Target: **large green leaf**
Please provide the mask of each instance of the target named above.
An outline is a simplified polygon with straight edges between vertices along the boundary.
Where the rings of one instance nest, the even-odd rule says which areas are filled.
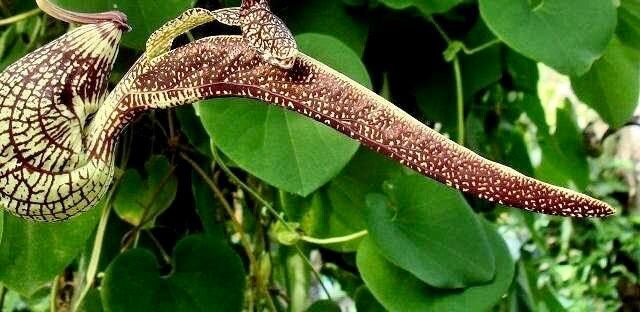
[[[177,179],[174,174],[170,164],[167,158],[161,155],[157,155],[150,158],[144,165],[148,176],[144,180],[137,170],[133,169],[128,169],[122,178],[115,195],[113,205],[116,212],[122,219],[133,225],[139,225],[144,221],[147,227],[153,225],[153,218],[158,215],[169,207],[175,198],[177,190]]]
[[[357,256],[357,266],[366,284],[378,301],[390,311],[485,311],[494,306],[507,291],[512,282],[514,274],[514,264],[504,241],[488,222],[484,222],[484,227],[495,256],[496,275],[491,283],[467,288],[460,290],[447,290],[434,288],[424,283],[409,273],[395,266],[390,262],[386,260],[382,251],[378,249],[372,239],[368,238],[361,243]]]
[[[142,249],[129,250],[116,258],[106,271],[101,291],[102,301],[107,311],[211,311],[215,306],[215,311],[240,311],[242,307],[245,283],[245,276],[240,258],[225,242],[213,239],[207,236],[189,236],[178,243],[172,257],[174,263],[171,275],[164,277],[160,275],[155,257],[149,251]]]
[[[341,310],[340,306],[336,303],[330,300],[320,300],[315,302],[308,308],[306,312],[340,312]]]
[[[347,45],[356,52],[359,57],[363,55],[368,35],[369,27],[367,19],[350,13],[344,3],[340,0],[306,0],[304,1],[287,1],[287,3],[282,5],[281,15],[287,25],[295,34],[310,33],[319,33],[329,35],[338,39]],[[274,3],[274,10],[279,14],[277,3]]]
[[[602,58],[595,62],[590,71],[583,76],[571,78],[574,91],[579,98],[599,113],[602,119],[614,127],[619,127],[631,118],[637,106],[640,93],[640,56],[639,51],[626,46],[618,39],[614,37]]]
[[[284,109],[253,100],[233,98],[209,100],[199,105],[197,109],[203,124],[220,149],[239,166],[268,183],[291,193],[306,196],[317,189],[339,173],[352,157],[358,148],[358,143],[346,137],[325,125]],[[365,68],[355,53],[345,45],[336,39],[325,35],[315,34],[306,34],[296,37],[301,50],[349,76],[367,87],[372,86]]]
[[[116,9],[125,13],[128,17],[129,23],[132,27],[132,31],[124,35],[122,42],[125,46],[139,50],[144,50],[147,39],[151,33],[168,21],[176,17],[184,11],[190,8],[195,4],[195,0],[164,0],[160,1],[154,0],[95,0],[91,1],[81,0],[55,0],[55,2],[68,9],[84,12],[98,12]]]
[[[410,7],[415,7],[419,9],[423,14],[427,15],[435,13],[441,13],[445,12],[449,10],[464,1],[462,0],[380,0],[380,2],[391,8],[396,9],[404,9]]]
[[[492,280],[496,271],[494,256],[484,231],[476,216],[460,193],[432,180],[416,175],[403,177],[393,180],[388,186],[388,198],[379,194],[367,195],[367,206],[365,210],[367,225],[372,240],[389,261],[410,272],[429,285],[440,288],[461,288],[472,285],[486,283]]]
[[[565,74],[576,76],[583,74],[590,68],[591,64],[601,56],[612,37],[616,24],[616,11],[612,0],[583,0],[578,3],[564,0],[545,0],[541,1],[521,0],[479,0],[481,14],[486,23],[498,37],[515,50],[535,60],[546,64]]]
[[[79,254],[94,230],[97,224],[103,205],[99,205],[90,211],[71,220],[63,223],[33,223],[8,215],[4,215],[2,222],[3,234],[0,241],[0,282],[9,288],[27,297],[51,280],[58,274]]]
[[[215,198],[213,192],[203,180],[201,177],[193,173],[192,178],[192,191],[195,207],[201,221],[205,233],[213,236],[214,237],[223,238],[225,234],[224,219],[220,216],[223,211],[219,200]]]
[[[472,99],[476,93],[499,81],[503,74],[503,67],[501,62],[503,58],[503,46],[499,44],[495,44],[470,55],[463,53],[459,53],[460,62],[464,95],[465,99]],[[472,49],[486,44],[489,42],[496,40],[495,36],[488,28],[482,19],[478,20],[464,38],[464,42],[466,46]],[[455,86],[455,79],[448,82]]]
[[[640,1],[636,0],[622,0],[618,12],[618,25],[616,29],[616,33],[621,40],[626,44],[632,46],[637,49],[640,49]]]
[[[506,49],[506,55],[504,55],[505,69],[508,73],[513,83],[514,87],[519,90],[534,93],[537,91],[537,86],[539,79],[539,75],[538,64],[534,61],[510,49]]]
[[[353,297],[356,307],[357,311],[376,312],[385,312],[387,311],[375,298],[371,292],[367,287],[363,285],[357,289]]]
[[[577,124],[573,117],[573,112],[570,107],[558,109],[556,114],[557,126],[554,135],[547,135],[539,142],[542,152],[542,158],[539,166],[535,169],[536,177],[544,181],[555,185],[559,185],[579,190],[584,190],[589,182],[589,166],[581,135]]]

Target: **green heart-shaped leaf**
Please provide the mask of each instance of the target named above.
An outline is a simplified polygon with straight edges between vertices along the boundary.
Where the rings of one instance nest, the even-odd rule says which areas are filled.
[[[245,283],[245,276],[240,258],[226,243],[206,236],[190,236],[179,242],[173,253],[173,271],[168,277],[161,277],[155,257],[148,250],[138,249],[130,250],[117,257],[110,265],[106,271],[101,293],[103,303],[107,311],[212,311],[240,311],[242,307]]]
[[[515,50],[533,59],[544,63],[567,75],[578,76],[584,74],[597,59],[602,55],[614,32],[616,24],[616,10],[612,0],[583,0],[578,3],[564,0],[543,0],[539,1],[523,0],[479,0],[480,10],[482,17],[493,32],[508,45]]]
[[[602,58],[595,62],[589,72],[582,76],[571,79],[573,88],[577,96],[584,102],[598,112],[602,119],[614,127],[620,127],[631,118],[637,106],[640,93],[640,56],[639,51],[626,46],[618,39],[614,37]]]
[[[201,221],[205,233],[211,236],[216,237],[221,239],[225,237],[225,226],[220,212],[223,211],[219,200],[214,195],[211,189],[202,179],[202,178],[195,173],[192,174],[192,191],[195,207]]]
[[[209,100],[197,106],[198,111],[203,124],[219,148],[239,166],[268,183],[291,193],[306,196],[320,187],[339,173],[357,151],[359,144],[323,124],[284,109],[253,100],[233,98]],[[306,34],[297,37],[300,50],[316,58],[370,88],[371,84],[365,67],[354,52],[335,38],[318,34]]]
[[[145,168],[148,176],[144,181],[140,174],[134,169],[128,169],[122,178],[115,195],[113,205],[116,212],[120,218],[133,225],[139,225],[144,221],[147,227],[153,225],[153,219],[158,215],[169,207],[175,198],[177,190],[177,179],[174,174],[170,164],[167,158],[161,155],[157,155],[151,157],[145,164]]]
[[[58,274],[80,253],[96,227],[103,206],[100,204],[88,212],[69,221],[62,223],[31,223],[25,220],[9,215],[0,218],[3,235],[0,241],[0,283],[28,297],[45,284],[49,282]]]
[[[495,257],[496,276],[490,283],[458,290],[447,290],[434,288],[424,283],[409,273],[395,266],[385,258],[384,252],[377,248],[372,239],[366,238],[360,245],[357,255],[357,266],[366,284],[378,301],[390,311],[486,311],[496,304],[509,288],[513,279],[515,268],[507,247],[504,241],[488,222],[484,222],[483,227],[488,238]]]
[[[388,197],[378,194],[367,195],[366,221],[371,238],[389,261],[410,272],[423,281],[432,286],[442,288],[458,288],[490,282],[493,278],[496,270],[494,256],[484,231],[476,216],[460,193],[432,180],[417,176],[406,176],[394,180],[389,186]]]

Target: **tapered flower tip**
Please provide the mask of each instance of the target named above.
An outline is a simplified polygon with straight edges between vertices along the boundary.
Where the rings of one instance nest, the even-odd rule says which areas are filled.
[[[96,24],[104,22],[112,22],[117,25],[120,30],[125,31],[130,31],[131,27],[129,26],[127,17],[124,13],[117,11],[112,11],[96,13],[83,13],[66,10],[52,3],[48,0],[36,0],[38,7],[46,13],[55,18],[69,23],[88,24]]]

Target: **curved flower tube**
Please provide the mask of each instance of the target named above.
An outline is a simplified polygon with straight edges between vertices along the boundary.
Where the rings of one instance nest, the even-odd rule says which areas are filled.
[[[70,23],[87,24],[95,24],[103,22],[112,22],[119,26],[120,30],[129,31],[130,29],[126,15],[118,11],[112,11],[97,13],[83,13],[68,11],[46,0],[36,0],[38,7],[43,11],[49,15],[62,21]]]

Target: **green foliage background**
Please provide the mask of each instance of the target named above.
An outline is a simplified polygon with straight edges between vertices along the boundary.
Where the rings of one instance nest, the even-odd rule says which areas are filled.
[[[583,141],[584,120],[602,119],[614,132],[631,119],[640,95],[640,1],[583,0],[579,3],[563,0],[274,0],[271,7],[293,30],[301,50],[340,71],[478,153],[536,178],[600,197],[619,208],[620,215],[604,220],[563,219],[531,214],[471,198],[401,167],[325,126],[282,109],[245,99],[217,99],[172,111],[157,111],[141,117],[127,132],[118,150],[120,173],[108,197],[91,212],[62,224],[31,224],[0,213],[0,311],[237,311],[241,310],[316,311],[568,311],[640,309],[640,241],[637,237],[640,219],[627,204],[628,188],[619,177],[629,166],[611,156],[611,141],[601,154],[593,154]],[[150,32],[188,8],[196,6],[211,9],[236,5],[240,1],[186,0],[57,0],[63,7],[83,11],[124,10],[135,30],[125,36],[112,79],[114,85],[143,50]],[[68,26],[36,12],[18,22],[0,27],[0,69],[65,32]],[[584,105],[561,102],[551,106],[547,87],[560,83],[540,78],[550,68],[565,76]],[[34,1],[0,1],[0,12],[5,18],[34,10]],[[237,29],[211,24],[191,32],[196,37],[225,33],[237,33]]]

